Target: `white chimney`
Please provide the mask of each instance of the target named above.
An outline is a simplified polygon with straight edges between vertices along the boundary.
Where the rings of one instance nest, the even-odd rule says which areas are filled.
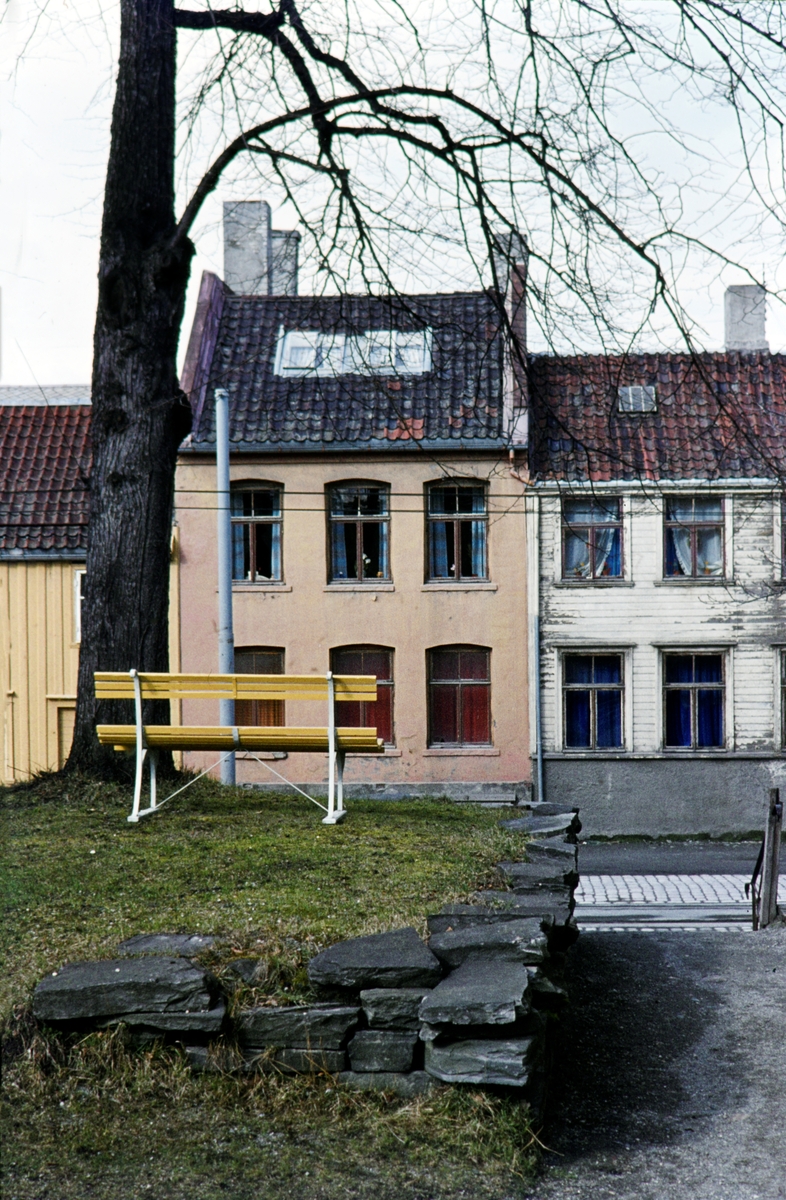
[[[770,351],[765,334],[766,310],[766,291],[761,285],[734,285],[727,288],[725,295],[725,343],[726,351],[750,352],[755,351]]]
[[[299,233],[292,231],[276,231],[272,229],[271,208],[265,201],[223,202],[224,255],[224,280],[234,292],[244,295],[297,295]]]

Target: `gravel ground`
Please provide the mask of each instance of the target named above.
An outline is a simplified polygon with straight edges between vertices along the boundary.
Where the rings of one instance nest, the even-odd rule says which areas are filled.
[[[584,933],[571,953],[569,988],[571,1006],[561,1031],[551,1107],[542,1136],[549,1148],[541,1178],[528,1191],[529,1200],[779,1200],[786,1197],[786,926],[762,932]]]

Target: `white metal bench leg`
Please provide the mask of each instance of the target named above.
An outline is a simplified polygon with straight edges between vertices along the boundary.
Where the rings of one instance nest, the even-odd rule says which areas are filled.
[[[337,750],[337,789],[336,808],[337,814],[343,815],[345,811],[343,796],[343,780],[345,757],[345,752],[341,750]]]
[[[328,812],[321,823],[328,824],[336,824],[345,818],[346,811],[343,807],[343,752],[337,751],[335,716],[335,690],[332,672],[328,672],[326,677],[328,686],[328,739],[329,753]],[[338,806],[336,804],[336,792],[337,774],[339,799]]]
[[[157,805],[157,764],[159,751],[151,748],[148,752],[150,767],[150,810],[155,809]]]
[[[134,689],[136,735],[136,762],[135,785],[132,812],[127,819],[129,823],[138,823],[141,804],[141,797],[144,761],[147,753],[144,736],[144,730],[142,722],[142,707],[140,682],[136,670],[132,669],[129,673],[132,677]],[[151,785],[153,768],[151,758]]]

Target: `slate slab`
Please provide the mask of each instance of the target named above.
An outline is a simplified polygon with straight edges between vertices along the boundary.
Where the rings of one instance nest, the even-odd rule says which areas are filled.
[[[355,1034],[348,1046],[348,1054],[352,1072],[405,1072],[411,1070],[415,1049],[419,1040],[417,1034],[403,1031],[379,1030],[364,1030]]]
[[[118,945],[116,953],[120,956],[155,955],[193,957],[213,946],[216,940],[214,936],[165,933],[154,933],[137,935],[122,942]]]
[[[582,827],[580,822],[574,813],[569,812],[553,816],[532,816],[515,818],[500,822],[500,827],[515,832],[527,833],[536,836],[546,837],[550,835],[564,834],[574,837],[579,833]]]
[[[431,1042],[425,1045],[425,1065],[427,1073],[444,1082],[526,1087],[533,1069],[537,1042],[535,1038],[518,1038],[520,1039],[492,1040],[475,1039],[445,1043]]]
[[[514,891],[524,894],[547,890],[569,894],[570,890],[578,881],[578,875],[570,866],[555,862],[544,861],[539,863],[505,862],[497,864],[500,871],[510,884]]]
[[[425,1071],[415,1071],[407,1073],[342,1071],[339,1075],[339,1083],[353,1090],[364,1091],[370,1090],[391,1092],[399,1097],[408,1098],[428,1093],[437,1086],[437,1080]]]
[[[308,971],[311,982],[317,985],[350,989],[364,989],[378,987],[431,987],[439,981],[442,973],[438,960],[424,944],[413,927],[408,927],[384,933],[355,938],[338,943],[317,955],[309,962]]]
[[[578,807],[570,808],[564,804],[546,802],[544,803],[537,803],[527,806],[527,811],[532,817],[553,816],[560,816],[568,812],[573,813],[577,818],[580,811]]]
[[[566,891],[562,884],[553,892],[546,887],[531,893],[520,893],[491,889],[479,891],[472,898],[473,902],[514,918],[537,915],[541,913],[551,915],[556,925],[568,920],[575,908],[575,903],[570,890]]]
[[[468,959],[423,999],[419,1011],[420,1020],[429,1025],[497,1025],[512,1024],[529,1011],[528,993],[530,978],[527,967],[521,963],[506,962],[493,958],[472,957]]]
[[[201,1011],[211,1008],[217,991],[217,982],[207,972],[183,958],[152,956],[68,964],[43,979],[34,990],[33,1013],[41,1021],[68,1022],[126,1014],[177,1011]]]
[[[378,989],[365,989],[360,992],[360,999],[367,1023],[371,1029],[386,1029],[417,1030],[419,1023],[418,1014],[420,1003],[429,990],[425,988],[380,988]]]
[[[226,1015],[226,1004],[221,1001],[209,1010],[184,1012],[152,1012],[125,1013],[121,1017],[113,1018],[104,1024],[118,1024],[122,1022],[132,1029],[148,1029],[163,1033],[174,1034],[202,1033],[207,1034],[218,1034],[223,1027]]]
[[[233,960],[228,964],[227,969],[249,986],[262,982],[266,979],[268,974],[267,963],[263,960],[252,958],[238,958]]]
[[[322,1006],[262,1007],[241,1011],[236,1018],[236,1029],[241,1045],[257,1047],[309,1047],[336,1050],[342,1047],[348,1034],[357,1027],[361,1010],[356,1006]]]
[[[526,844],[526,852],[531,861],[538,862],[553,859],[571,866],[575,869],[577,861],[577,852],[578,848],[576,844],[567,842],[561,836],[532,841]]]
[[[521,896],[512,892],[497,892],[490,895],[510,898],[509,904],[493,900],[489,903],[459,904],[446,905],[439,913],[427,916],[427,924],[431,935],[477,925],[491,925],[505,922],[532,918],[538,920],[544,932],[550,930],[556,921],[561,922],[567,921],[570,915],[570,907],[566,900],[552,900],[548,893],[532,896]]]
[[[429,942],[430,948],[445,966],[455,968],[472,956],[492,957],[522,963],[539,964],[548,955],[547,939],[543,931],[541,918],[530,918],[487,924],[480,924],[432,935]]]
[[[248,1066],[251,1070],[269,1071],[277,1069],[286,1073],[307,1074],[320,1071],[336,1074],[346,1068],[346,1053],[342,1050],[285,1047],[272,1052],[247,1050],[244,1055]]]

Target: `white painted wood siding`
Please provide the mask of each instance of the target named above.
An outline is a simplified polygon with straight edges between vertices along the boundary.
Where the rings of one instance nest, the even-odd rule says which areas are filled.
[[[778,667],[780,645],[786,646],[786,591],[779,580],[777,496],[767,492],[725,491],[727,564],[734,574],[723,582],[663,580],[663,498],[653,489],[651,494],[624,495],[623,581],[573,585],[561,582],[561,508],[558,494],[541,494],[540,583],[544,750],[557,753],[562,749],[559,655],[567,648],[619,649],[625,656],[626,694],[625,752],[650,755],[662,752],[661,653],[667,648],[722,649],[727,657],[726,750],[742,753],[780,753]]]

